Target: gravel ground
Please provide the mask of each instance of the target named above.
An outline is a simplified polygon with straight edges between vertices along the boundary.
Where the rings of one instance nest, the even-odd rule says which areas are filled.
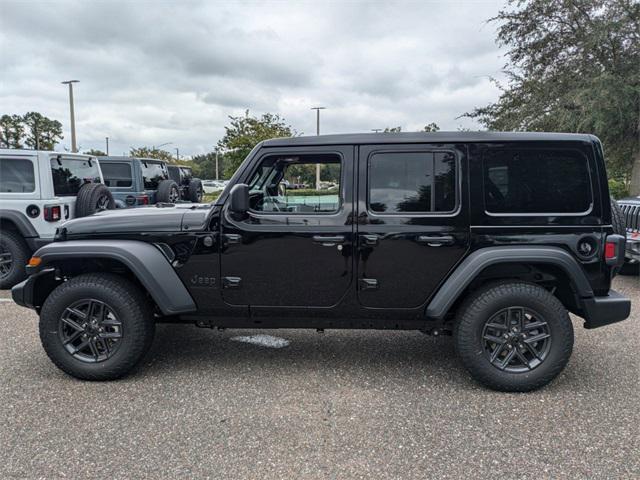
[[[0,478],[80,478],[88,476],[119,478],[390,478],[640,478],[640,279],[618,276],[614,287],[635,299],[630,321],[587,332],[575,318],[576,340],[573,357],[563,374],[545,389],[529,394],[506,394],[487,391],[472,382],[456,360],[450,338],[431,338],[415,332],[329,331],[324,334],[290,330],[216,332],[189,326],[160,325],[152,350],[137,373],[116,383],[79,382],[61,373],[49,362],[37,339],[37,315],[6,300],[9,292],[0,292]]]

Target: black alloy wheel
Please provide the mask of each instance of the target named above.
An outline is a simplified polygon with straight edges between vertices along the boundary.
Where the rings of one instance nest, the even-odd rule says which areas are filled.
[[[7,249],[0,245],[0,279],[6,278],[11,274],[13,265],[13,256],[11,252]]]
[[[101,195],[98,199],[96,203],[96,210],[97,212],[102,211],[109,209],[110,209],[110,205],[111,199],[108,195]]]
[[[531,309],[523,307],[510,307],[502,310],[493,316],[485,323],[482,335],[483,348],[492,365],[502,371],[517,373],[529,371],[541,365],[548,356],[551,346],[551,334],[548,324],[539,313]]]
[[[124,335],[123,324],[109,305],[96,299],[82,299],[72,304],[64,310],[59,320],[58,334],[61,342],[68,353],[80,361],[91,363],[101,362],[111,357],[118,350]]]
[[[180,199],[180,192],[178,188],[173,186],[170,190],[169,195],[169,203],[175,203],[179,201]]]

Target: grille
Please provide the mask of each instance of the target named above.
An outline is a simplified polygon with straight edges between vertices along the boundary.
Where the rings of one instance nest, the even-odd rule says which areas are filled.
[[[625,218],[626,227],[627,231],[632,232],[636,232],[640,231],[640,204],[630,204],[620,203],[620,206]]]

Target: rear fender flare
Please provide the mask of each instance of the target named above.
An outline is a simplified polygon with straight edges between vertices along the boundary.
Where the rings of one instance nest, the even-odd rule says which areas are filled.
[[[568,275],[577,294],[582,298],[590,298],[595,295],[581,267],[570,254],[561,248],[544,246],[534,247],[504,246],[506,247],[489,247],[478,250],[472,253],[459,264],[440,288],[426,308],[426,316],[431,319],[443,319],[456,301],[473,280],[487,267],[502,263],[527,263],[552,265],[561,269]]]

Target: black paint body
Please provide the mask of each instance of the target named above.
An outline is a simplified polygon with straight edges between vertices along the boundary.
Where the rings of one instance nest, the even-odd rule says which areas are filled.
[[[596,296],[608,294],[613,270],[605,264],[603,254],[605,237],[613,233],[605,168],[599,140],[590,135],[539,134],[441,133],[435,134],[391,134],[347,135],[270,140],[255,147],[216,203],[206,208],[191,205],[110,212],[68,222],[61,231],[58,240],[124,239],[169,246],[175,271],[192,297],[198,309],[181,315],[179,319],[209,326],[232,327],[393,328],[429,329],[448,325],[451,313],[439,320],[425,316],[430,302],[458,265],[473,252],[491,246],[553,246],[568,252],[579,265]],[[522,149],[555,148],[576,150],[588,159],[593,202],[588,213],[576,215],[492,215],[485,212],[482,176],[483,152],[511,145]],[[228,210],[229,189],[235,184],[247,182],[253,170],[267,154],[336,154],[342,158],[341,206],[335,214],[248,213],[247,218],[237,219]],[[367,159],[372,153],[387,149],[398,151],[430,150],[454,152],[458,166],[456,210],[451,214],[372,214],[367,207]],[[542,283],[553,280],[554,268],[537,270],[512,262],[489,277],[521,278]],[[586,260],[577,253],[579,241],[588,236],[598,252]],[[567,292],[563,302],[574,311],[581,313],[570,297],[577,292]],[[429,239],[450,238],[446,243],[432,245]],[[336,237],[345,237],[341,242],[328,241]]]

